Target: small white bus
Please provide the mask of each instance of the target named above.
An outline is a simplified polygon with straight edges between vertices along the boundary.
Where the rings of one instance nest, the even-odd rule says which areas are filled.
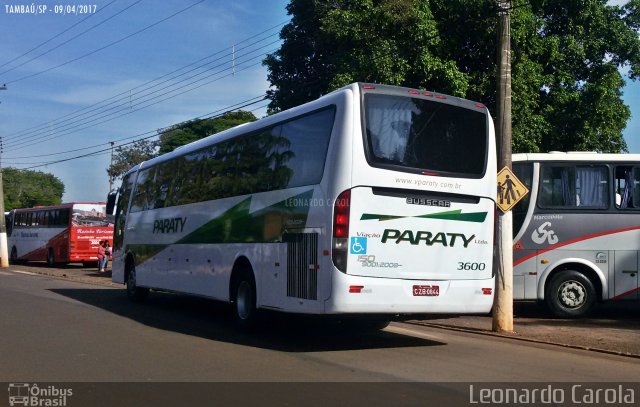
[[[530,190],[530,194],[514,207],[514,300],[535,300],[546,303],[554,314],[561,317],[579,317],[585,315],[600,301],[637,300],[639,289],[638,282],[640,239],[640,155],[627,154],[567,153],[513,154],[513,170]]]
[[[260,309],[309,314],[333,314],[368,315],[387,320],[398,314],[449,313],[488,313],[492,307],[494,282],[492,267],[494,231],[496,164],[493,122],[485,105],[433,92],[374,84],[352,84],[304,105],[208,137],[136,166],[124,176],[117,203],[114,237],[113,282],[126,284],[129,297],[143,299],[150,289],[175,291],[231,302],[240,325],[251,325]]]

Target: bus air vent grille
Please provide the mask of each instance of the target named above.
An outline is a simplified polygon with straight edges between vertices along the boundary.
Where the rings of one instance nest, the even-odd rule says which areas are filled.
[[[318,268],[318,260],[317,250],[318,244],[318,233],[290,233],[284,235],[283,239],[287,244],[287,296],[304,299],[317,300],[318,279],[317,281]]]

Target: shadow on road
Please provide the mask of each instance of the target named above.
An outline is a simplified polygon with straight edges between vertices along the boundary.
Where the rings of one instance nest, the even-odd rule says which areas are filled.
[[[238,331],[234,326],[227,304],[206,299],[159,292],[153,292],[145,303],[133,303],[126,298],[124,290],[114,289],[50,289],[55,293],[105,310],[155,328],[213,340],[287,352],[309,352],[342,351],[360,349],[397,348],[435,346],[445,345],[445,343],[382,331],[356,331],[343,322],[328,318],[308,317],[276,313],[268,313],[264,315],[264,321],[254,332],[246,333]]]

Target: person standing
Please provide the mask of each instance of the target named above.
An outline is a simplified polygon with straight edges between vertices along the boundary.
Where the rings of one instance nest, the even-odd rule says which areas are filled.
[[[112,250],[109,244],[109,240],[104,240],[104,245],[105,255],[103,263],[102,271],[106,271],[108,262],[109,262],[111,255]]]
[[[104,272],[105,270],[105,260],[106,256],[105,245],[105,241],[100,241],[98,247],[98,271],[100,272]]]

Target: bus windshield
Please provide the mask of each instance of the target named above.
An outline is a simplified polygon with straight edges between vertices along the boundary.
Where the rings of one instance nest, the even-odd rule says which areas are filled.
[[[407,172],[416,172],[431,171],[441,173],[450,173],[465,177],[478,178],[484,174],[486,164],[488,140],[487,118],[486,113],[444,103],[403,96],[376,94],[366,94],[364,100],[367,145],[370,163],[377,167],[384,167]]]
[[[72,212],[72,226],[108,226],[112,224],[112,221],[106,217],[106,204],[74,204]]]

